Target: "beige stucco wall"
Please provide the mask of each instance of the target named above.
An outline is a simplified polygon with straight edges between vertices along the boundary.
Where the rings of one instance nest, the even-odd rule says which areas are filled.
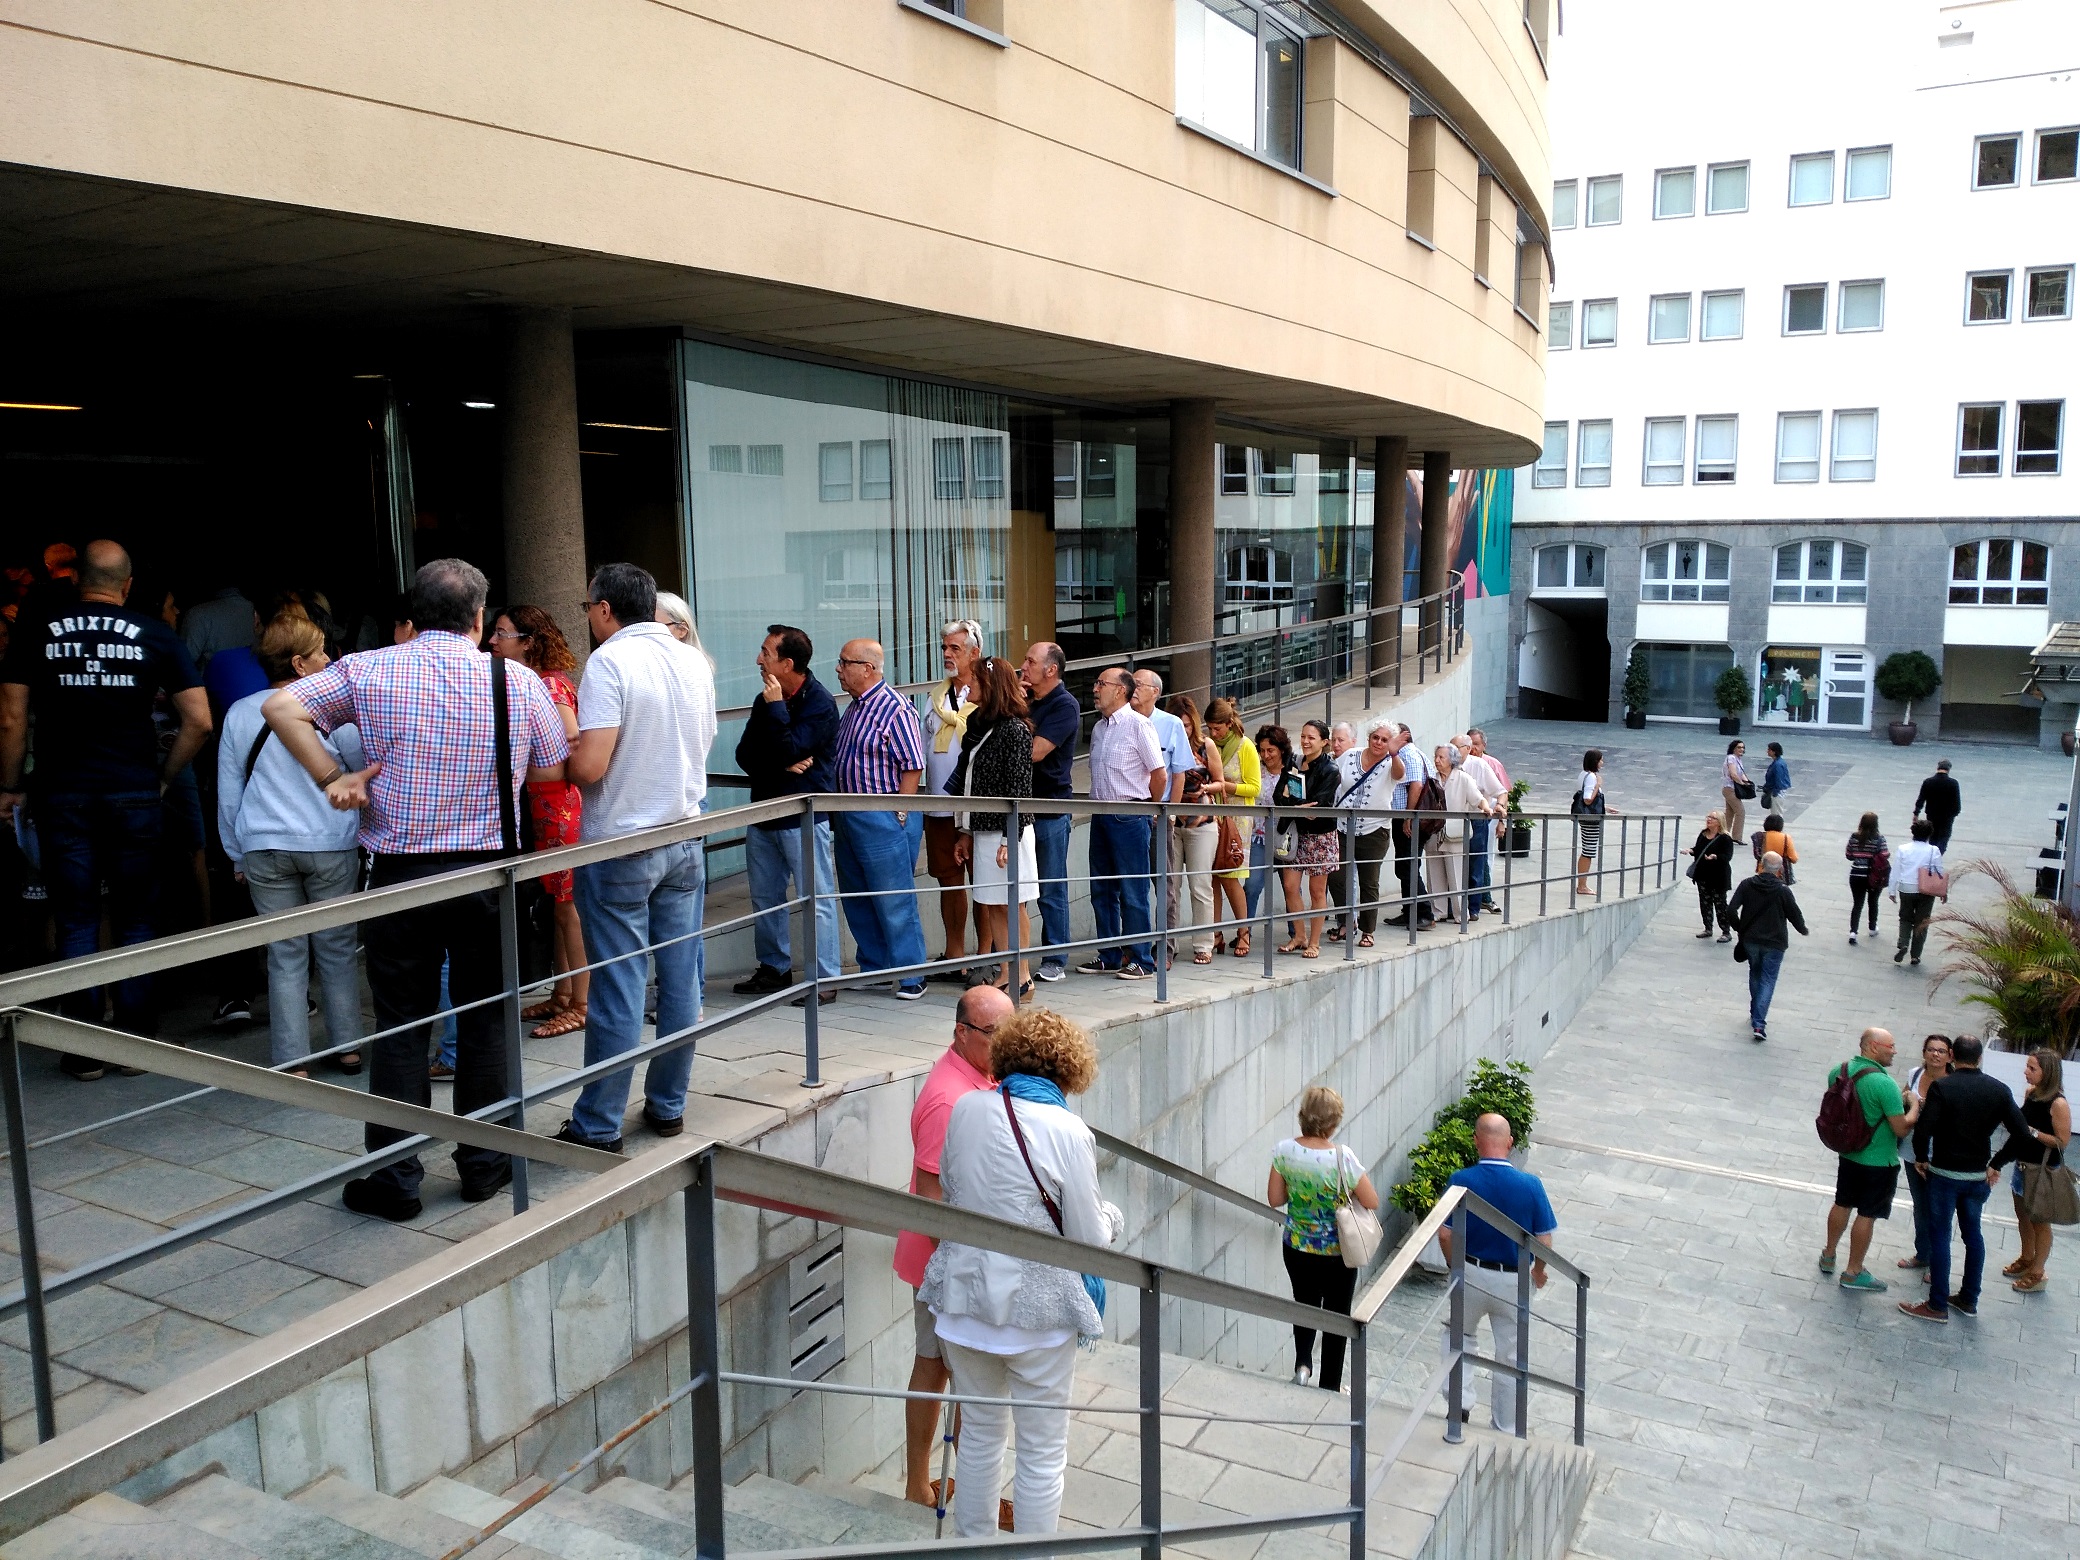
[[[479,233],[775,283],[1123,349],[1092,394],[1174,394],[1175,363],[1200,363],[1378,400],[1377,432],[1416,432],[1451,418],[1463,464],[1530,460],[1541,431],[1542,347],[1537,330],[1473,273],[1474,154],[1449,147],[1453,218],[1433,253],[1405,239],[1407,95],[1341,43],[1311,48],[1311,171],[1341,192],[1334,198],[1175,123],[1173,0],[1001,0],[1007,50],[884,0],[442,0],[356,0],[6,0],[0,7],[0,161]],[[1365,5],[1351,11],[1396,50],[1528,200],[1546,188],[1542,70],[1510,0],[1427,0],[1394,9],[1397,32]]]

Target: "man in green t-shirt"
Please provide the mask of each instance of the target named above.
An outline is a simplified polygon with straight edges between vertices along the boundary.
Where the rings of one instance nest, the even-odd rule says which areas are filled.
[[[1834,1199],[1827,1218],[1827,1241],[1818,1265],[1823,1274],[1835,1272],[1837,1249],[1845,1228],[1851,1233],[1848,1263],[1839,1280],[1841,1288],[1858,1292],[1883,1292],[1887,1285],[1867,1272],[1864,1264],[1876,1220],[1889,1217],[1896,1190],[1900,1165],[1898,1144],[1911,1134],[1920,1109],[1919,1099],[1909,1103],[1888,1070],[1895,1054],[1895,1038],[1885,1029],[1873,1027],[1862,1032],[1858,1055],[1827,1073],[1829,1087],[1840,1079],[1845,1068],[1852,1071],[1857,1098],[1873,1131],[1865,1147],[1839,1155]]]

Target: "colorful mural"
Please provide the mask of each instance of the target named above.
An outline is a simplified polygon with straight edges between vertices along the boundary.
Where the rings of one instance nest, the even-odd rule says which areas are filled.
[[[1510,590],[1510,562],[1514,483],[1514,470],[1468,469],[1453,472],[1447,520],[1451,568],[1464,572],[1468,596],[1507,595]],[[1418,594],[1423,476],[1412,470],[1407,480],[1404,572],[1408,597]]]

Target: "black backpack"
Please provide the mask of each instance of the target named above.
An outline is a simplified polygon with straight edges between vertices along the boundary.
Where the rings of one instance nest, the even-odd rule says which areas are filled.
[[[1859,1056],[1844,1064],[1839,1077],[1831,1080],[1824,1094],[1815,1123],[1818,1135],[1825,1146],[1839,1154],[1857,1152],[1869,1145],[1876,1127],[1866,1117],[1863,1105],[1856,1091],[1856,1080],[1878,1066]],[[1870,1062],[1862,1074],[1853,1070],[1855,1060]]]

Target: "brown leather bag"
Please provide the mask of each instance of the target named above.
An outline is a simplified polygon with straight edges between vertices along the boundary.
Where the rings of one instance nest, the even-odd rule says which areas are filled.
[[[1248,853],[1247,844],[1234,816],[1222,815],[1217,820],[1218,834],[1212,869],[1216,872],[1236,871],[1246,865]]]

